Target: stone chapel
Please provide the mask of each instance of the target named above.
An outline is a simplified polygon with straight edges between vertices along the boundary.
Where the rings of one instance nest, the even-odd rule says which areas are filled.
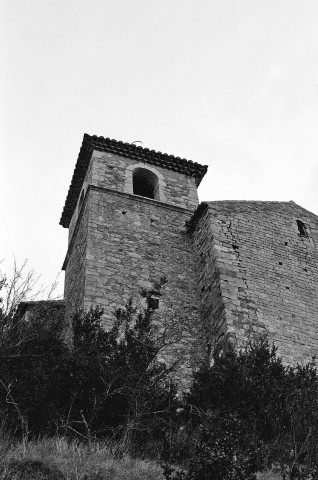
[[[77,308],[88,308],[94,304],[104,308],[106,317],[110,319],[117,307],[125,304],[130,297],[137,298],[141,289],[147,289],[152,296],[154,309],[161,315],[171,312],[189,328],[192,348],[201,354],[232,337],[241,345],[255,334],[267,333],[278,347],[278,352],[287,363],[304,363],[318,354],[318,217],[293,202],[257,201],[213,201],[198,203],[197,189],[208,168],[191,161],[131,144],[85,134],[83,140],[60,222],[62,226],[69,229],[69,243],[63,266],[65,273],[65,301],[67,318]],[[156,285],[163,276],[167,282],[160,292]]]

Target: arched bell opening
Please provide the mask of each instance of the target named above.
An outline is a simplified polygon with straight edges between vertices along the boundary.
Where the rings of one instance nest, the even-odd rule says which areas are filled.
[[[144,168],[136,168],[133,172],[133,194],[141,196],[148,198],[155,199],[159,199],[159,184],[158,177],[151,171]]]

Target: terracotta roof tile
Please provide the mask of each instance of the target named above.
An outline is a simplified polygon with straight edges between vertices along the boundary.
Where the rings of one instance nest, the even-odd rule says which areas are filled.
[[[195,162],[145,148],[113,139],[84,134],[82,145],[80,150],[70,186],[61,218],[60,223],[63,227],[68,227],[77,202],[91,157],[93,150],[108,152],[124,157],[161,167],[190,176],[193,176],[196,180],[196,185],[199,185],[207,170],[207,166],[199,164]]]

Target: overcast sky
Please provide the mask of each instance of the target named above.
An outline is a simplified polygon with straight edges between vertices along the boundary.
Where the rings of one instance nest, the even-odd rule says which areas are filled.
[[[1,269],[9,271],[14,254],[19,264],[28,259],[29,267],[42,275],[41,282],[49,286],[61,268],[67,247],[67,230],[58,225],[84,132],[129,142],[140,140],[143,146],[209,165],[209,170],[199,189],[200,201],[229,199],[294,201],[318,215],[318,0],[0,0],[1,26],[0,42],[1,58],[1,184],[0,197],[1,219],[0,258],[4,259]],[[63,275],[58,290],[63,292]]]

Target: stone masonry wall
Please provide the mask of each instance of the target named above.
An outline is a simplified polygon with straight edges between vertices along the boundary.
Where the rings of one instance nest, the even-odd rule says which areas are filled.
[[[318,217],[302,208],[292,202],[244,202],[225,201],[221,202],[209,202],[204,215],[205,224],[209,216],[213,240],[213,249],[216,259],[227,327],[227,331],[235,332],[241,344],[256,333],[268,332],[279,348],[279,354],[283,356],[285,362],[294,364],[306,362],[318,353]],[[298,229],[296,220],[302,221],[305,225],[308,236],[301,235]],[[220,297],[215,290],[211,292],[211,304],[219,302]],[[208,244],[204,249],[207,257],[210,248]],[[219,320],[223,322],[223,312]]]
[[[182,326],[183,341],[174,346],[173,359],[181,358],[191,366],[208,351],[218,347],[230,336],[236,337],[240,346],[255,335],[267,332],[279,348],[279,353],[287,363],[305,362],[318,353],[318,217],[292,202],[250,202],[238,201],[206,202],[198,207],[195,179],[168,169],[137,163],[133,160],[104,152],[94,151],[70,225],[69,234],[69,246],[66,258],[65,295],[67,317],[77,307],[99,305],[105,309],[105,321],[110,323],[116,308],[125,304],[130,297],[139,300],[142,287],[150,289],[163,276],[168,280],[159,303],[158,317],[174,326]],[[160,195],[158,201],[132,194],[132,171],[136,168],[147,168],[156,174],[159,180]],[[297,219],[304,223],[305,231],[299,231]]]
[[[109,324],[114,318],[114,312],[119,306],[123,307],[131,296],[136,301],[141,301],[140,291],[144,288],[152,289],[154,283],[165,277],[168,282],[159,303],[159,309],[155,317],[163,319],[164,323],[172,320],[174,335],[178,340],[171,355],[172,362],[183,357],[183,364],[193,362],[193,351],[198,352],[199,322],[199,308],[195,285],[191,246],[186,231],[186,221],[190,218],[198,203],[195,179],[171,170],[150,165],[137,163],[133,160],[104,152],[94,151],[86,175],[69,227],[69,246],[64,265],[66,272],[65,293],[67,317],[78,307],[88,308],[92,305],[98,305],[105,309],[104,321]],[[160,201],[134,195],[132,188],[132,173],[134,168],[146,168],[155,173],[159,180]],[[165,359],[170,355],[166,350]]]
[[[84,202],[80,213],[79,220],[73,233],[65,261],[65,280],[64,293],[66,313],[66,321],[69,322],[70,315],[77,309],[83,306],[85,287],[86,263],[88,215],[89,214],[86,201]]]
[[[84,305],[88,308],[91,304],[99,305],[105,309],[105,321],[111,321],[115,310],[120,306],[124,306],[130,297],[139,300],[141,288],[149,288],[162,277],[166,278],[167,282],[160,300],[158,313],[163,319],[182,324],[182,334],[188,343],[195,342],[196,353],[200,348],[198,339],[200,335],[199,308],[196,292],[193,261],[190,243],[185,223],[192,215],[191,211],[168,205],[150,199],[92,186],[89,192],[88,204],[89,208],[88,240],[87,244]],[[193,356],[190,344],[188,344],[187,360],[191,363]],[[180,349],[181,356],[182,344],[175,346]]]
[[[221,346],[228,332],[226,323],[224,303],[221,291],[221,282],[219,273],[218,252],[214,245],[214,239],[207,204],[201,204],[193,219],[188,224],[188,232],[191,238],[194,263],[194,270],[197,281],[197,293],[201,306],[201,318],[203,327],[205,348],[207,353],[215,350],[216,346]]]
[[[156,166],[144,164],[136,164],[136,161],[128,158],[122,157],[109,153],[94,151],[91,161],[92,169],[92,177],[91,182],[93,185],[111,189],[120,192],[133,193],[130,179],[126,177],[131,173],[131,167],[135,165],[139,167],[149,168],[152,171],[157,171],[164,181],[163,190],[166,203],[194,210],[198,204],[197,190],[195,183],[195,179],[174,171]]]
[[[92,184],[92,168],[93,164],[91,161],[90,164],[87,170],[83,184],[81,189],[81,193],[78,198],[77,200],[77,204],[72,216],[69,227],[68,244],[69,242],[69,245],[72,240],[73,234],[77,225],[77,221],[79,216],[81,213],[83,202],[89,185]]]

